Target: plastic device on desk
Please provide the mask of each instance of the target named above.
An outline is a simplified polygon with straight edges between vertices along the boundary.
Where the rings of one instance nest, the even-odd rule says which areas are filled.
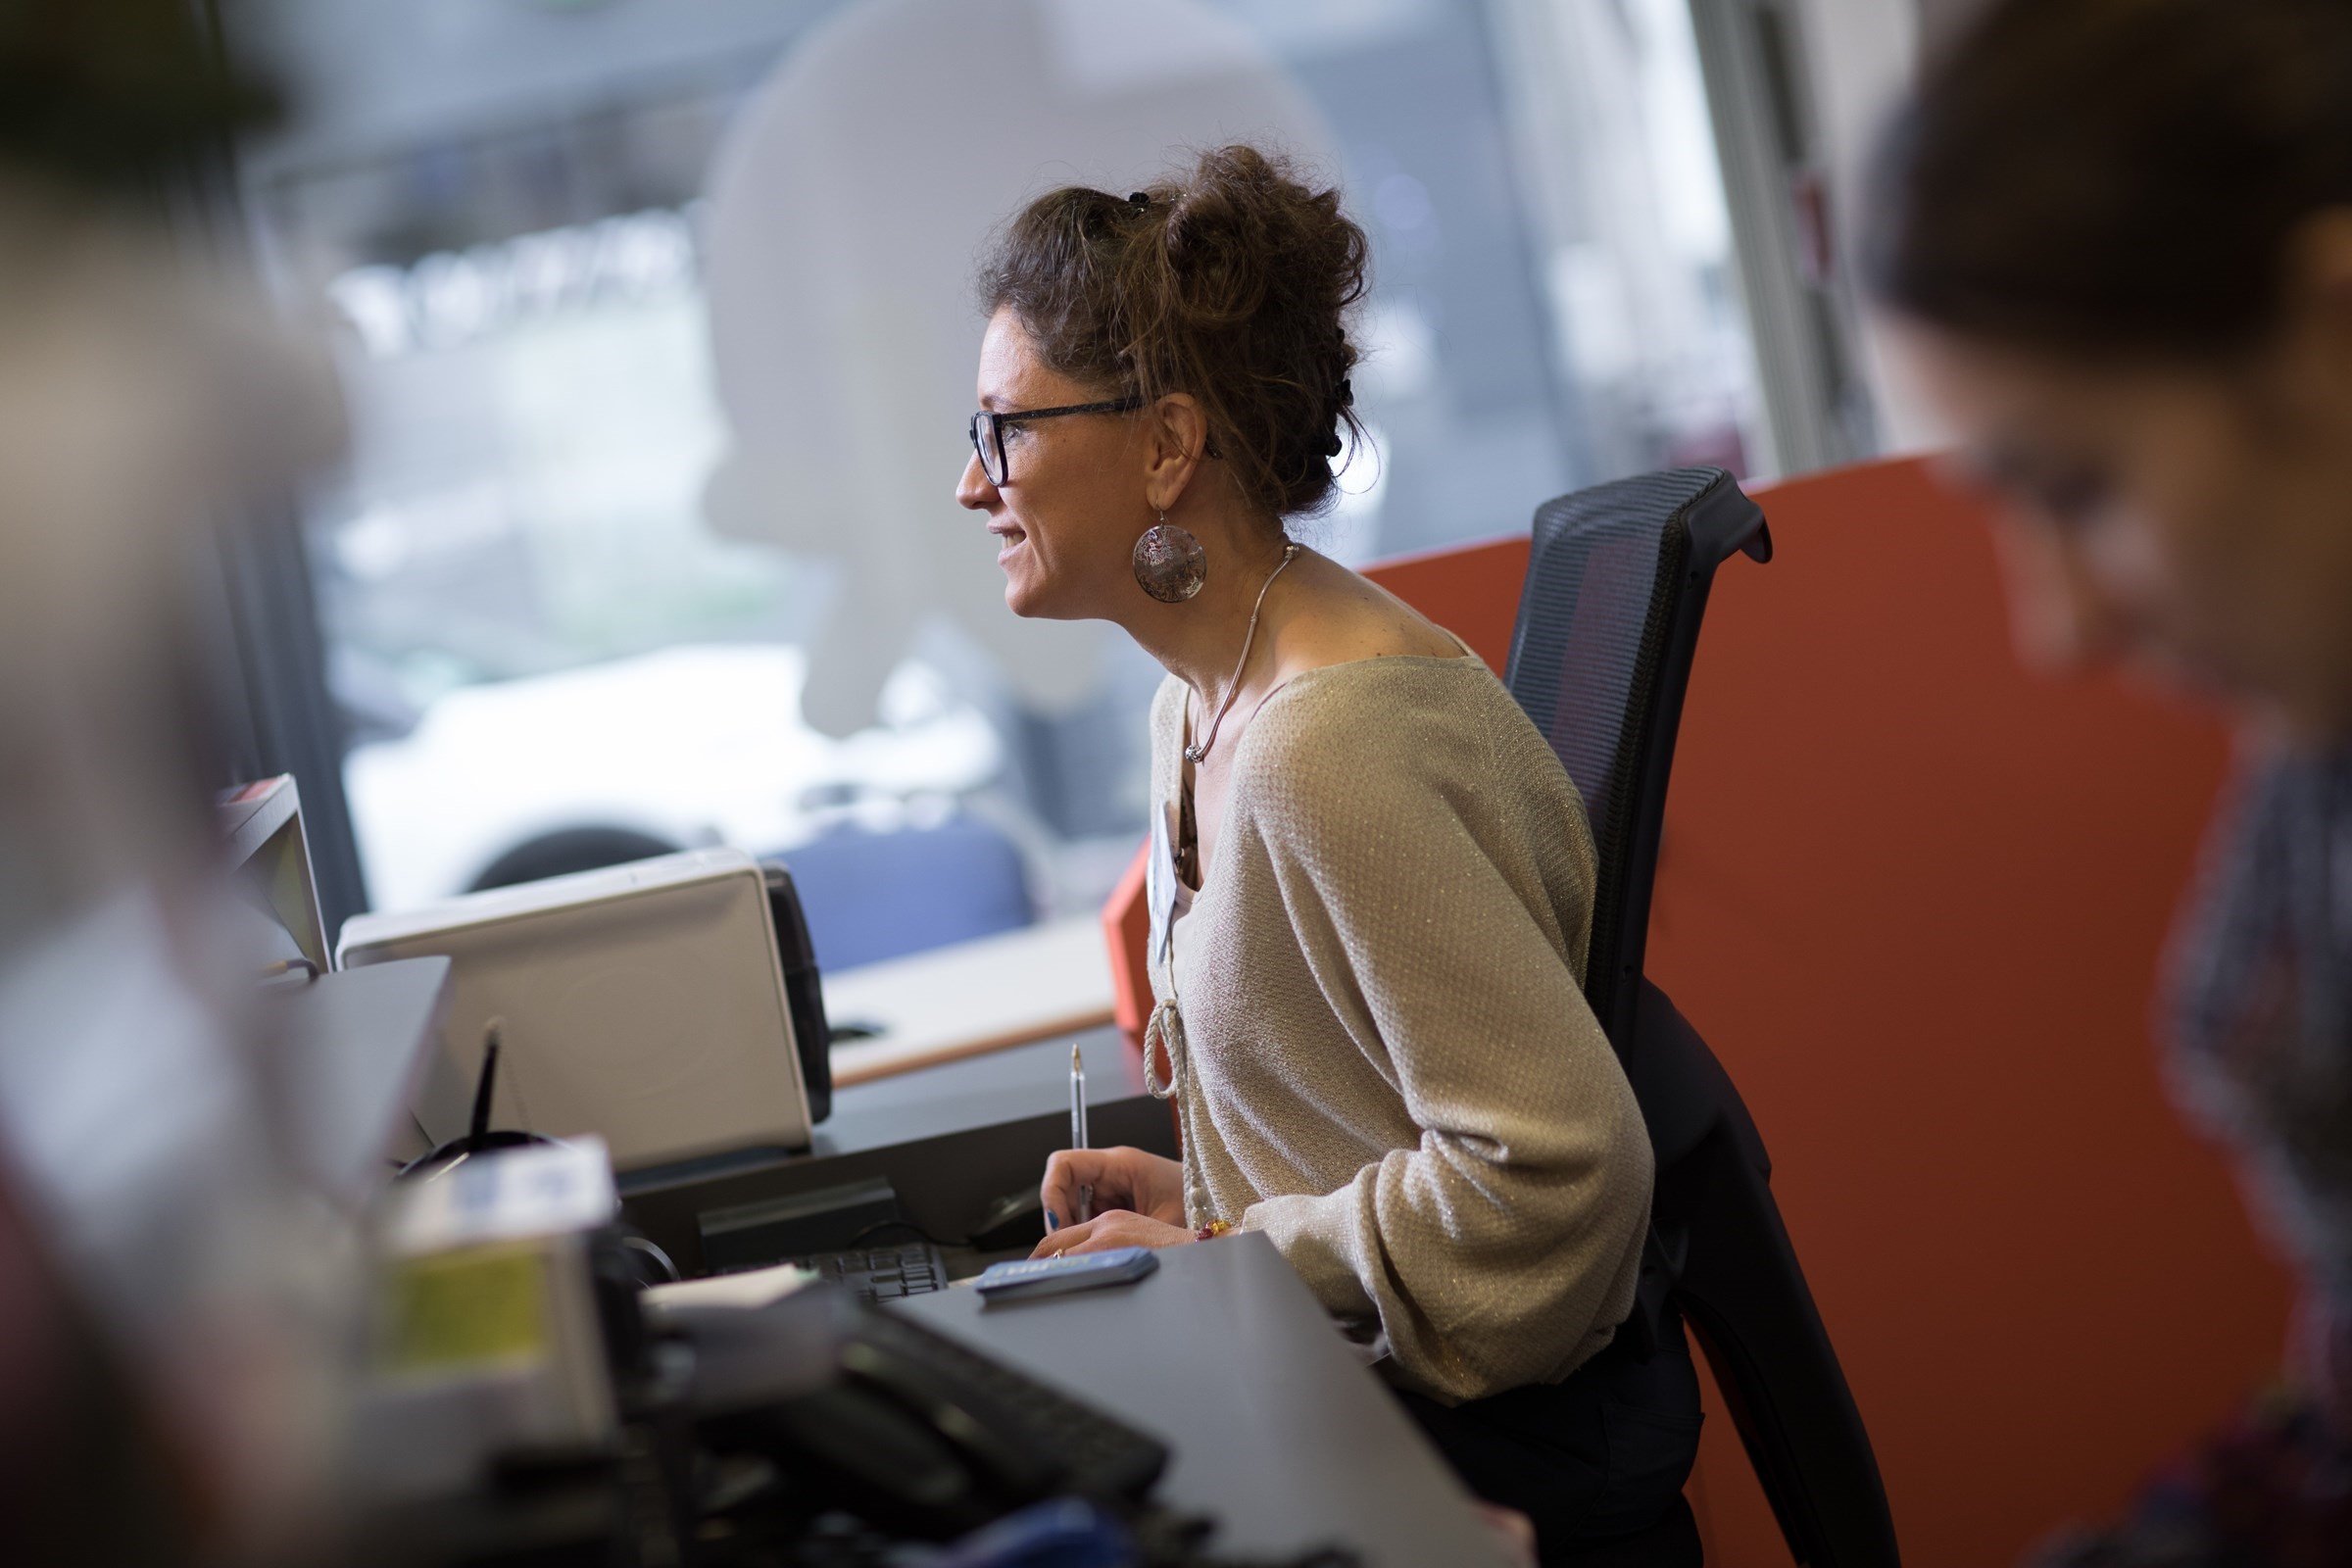
[[[940,1290],[949,1283],[941,1250],[925,1241],[904,1245],[850,1249],[808,1255],[793,1261],[816,1274],[822,1280],[843,1286],[866,1302],[882,1301]]]
[[[763,1455],[824,1506],[846,1508],[886,1531],[956,1536],[1046,1496],[1072,1494],[1122,1505],[1142,1500],[1166,1465],[1169,1451],[1155,1440],[900,1314],[858,1305],[838,1292],[813,1288],[760,1309],[690,1308],[661,1315],[665,1329],[685,1334],[694,1350],[693,1398],[703,1441],[715,1451]]]
[[[419,908],[357,914],[342,927],[336,966],[345,969],[430,954],[451,959],[451,989],[439,1051],[431,1053],[411,1103],[425,1139],[437,1143],[461,1137],[486,1033],[495,1022],[504,1044],[495,1109],[499,1124],[558,1139],[595,1133],[606,1141],[617,1172],[632,1173],[714,1155],[806,1148],[829,1106],[829,1041],[818,974],[787,871],[736,851],[713,847],[469,894]]]
[[[1045,1258],[1002,1262],[989,1266],[978,1278],[977,1291],[992,1300],[1037,1298],[1133,1282],[1149,1275],[1159,1266],[1155,1253],[1149,1248],[1127,1247],[1092,1253],[1065,1254]]]

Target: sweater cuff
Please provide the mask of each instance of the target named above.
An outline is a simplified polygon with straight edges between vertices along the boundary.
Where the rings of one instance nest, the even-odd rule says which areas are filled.
[[[1343,1317],[1377,1316],[1377,1305],[1356,1270],[1353,1243],[1358,1200],[1352,1186],[1325,1196],[1291,1195],[1265,1199],[1244,1210],[1239,1228],[1264,1233],[1327,1311]]]

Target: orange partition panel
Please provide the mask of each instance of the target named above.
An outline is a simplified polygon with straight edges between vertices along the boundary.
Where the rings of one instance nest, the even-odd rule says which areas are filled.
[[[1112,979],[1114,1022],[1127,1038],[1130,1048],[1140,1053],[1143,1032],[1152,1006],[1150,979],[1146,963],[1150,917],[1146,895],[1150,843],[1147,839],[1127,867],[1102,909],[1102,918]]]
[[[1897,461],[1759,489],[1779,553],[1767,567],[1736,558],[1719,572],[1684,718],[1663,843],[1647,965],[1716,1050],[1747,1100],[1775,1158],[1775,1190],[1876,1444],[1910,1568],[2007,1561],[2056,1524],[2119,1507],[2135,1478],[2269,1373],[2284,1332],[2285,1283],[2257,1248],[2220,1158],[2184,1131],[2164,1098],[2149,1028],[2159,951],[2226,763],[2226,740],[2213,720],[2109,680],[2054,680],[2021,672],[2011,655],[1989,543],[1973,502],[1940,486],[1922,463]],[[1528,552],[1524,536],[1387,564],[1370,573],[1503,667]],[[1788,1558],[1714,1391],[1693,1496],[1714,1564],[1781,1564]]]
[[[2227,762],[2224,734],[2212,719],[2109,680],[2061,680],[2025,673],[2013,660],[1989,540],[1973,501],[1939,485],[1923,463],[1901,462],[1839,471],[1759,491],[1778,548],[1768,567],[1735,560],[1719,572],[1684,718],[1665,828],[1646,967],[1712,1044],[1745,1096],[1775,1158],[1774,1188],[1875,1441],[1911,1568],[2007,1561],[2056,1523],[2119,1506],[2136,1477],[2274,1367],[2285,1321],[2283,1281],[2260,1255],[2220,1158],[2184,1132],[2164,1096],[2149,1027],[2160,949]],[[1698,1494],[1724,1562],[1786,1562],[1728,1421],[1712,1422]]]

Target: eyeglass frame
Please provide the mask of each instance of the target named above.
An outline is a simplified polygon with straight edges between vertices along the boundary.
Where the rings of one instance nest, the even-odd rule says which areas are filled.
[[[979,411],[972,415],[966,430],[984,473],[992,485],[1003,486],[1009,482],[1009,454],[1002,440],[1004,425],[1076,415],[1131,413],[1143,408],[1143,398],[1132,394],[1118,399],[1036,410]],[[999,458],[997,469],[992,469],[988,454],[992,445]],[[988,440],[983,442],[983,428],[988,431]]]

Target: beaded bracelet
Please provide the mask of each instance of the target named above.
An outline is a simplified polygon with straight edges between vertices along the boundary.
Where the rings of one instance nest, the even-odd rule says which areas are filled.
[[[1213,1219],[1199,1228],[1195,1240],[1204,1242],[1212,1240],[1234,1231],[1236,1227],[1229,1221],[1222,1219]]]

